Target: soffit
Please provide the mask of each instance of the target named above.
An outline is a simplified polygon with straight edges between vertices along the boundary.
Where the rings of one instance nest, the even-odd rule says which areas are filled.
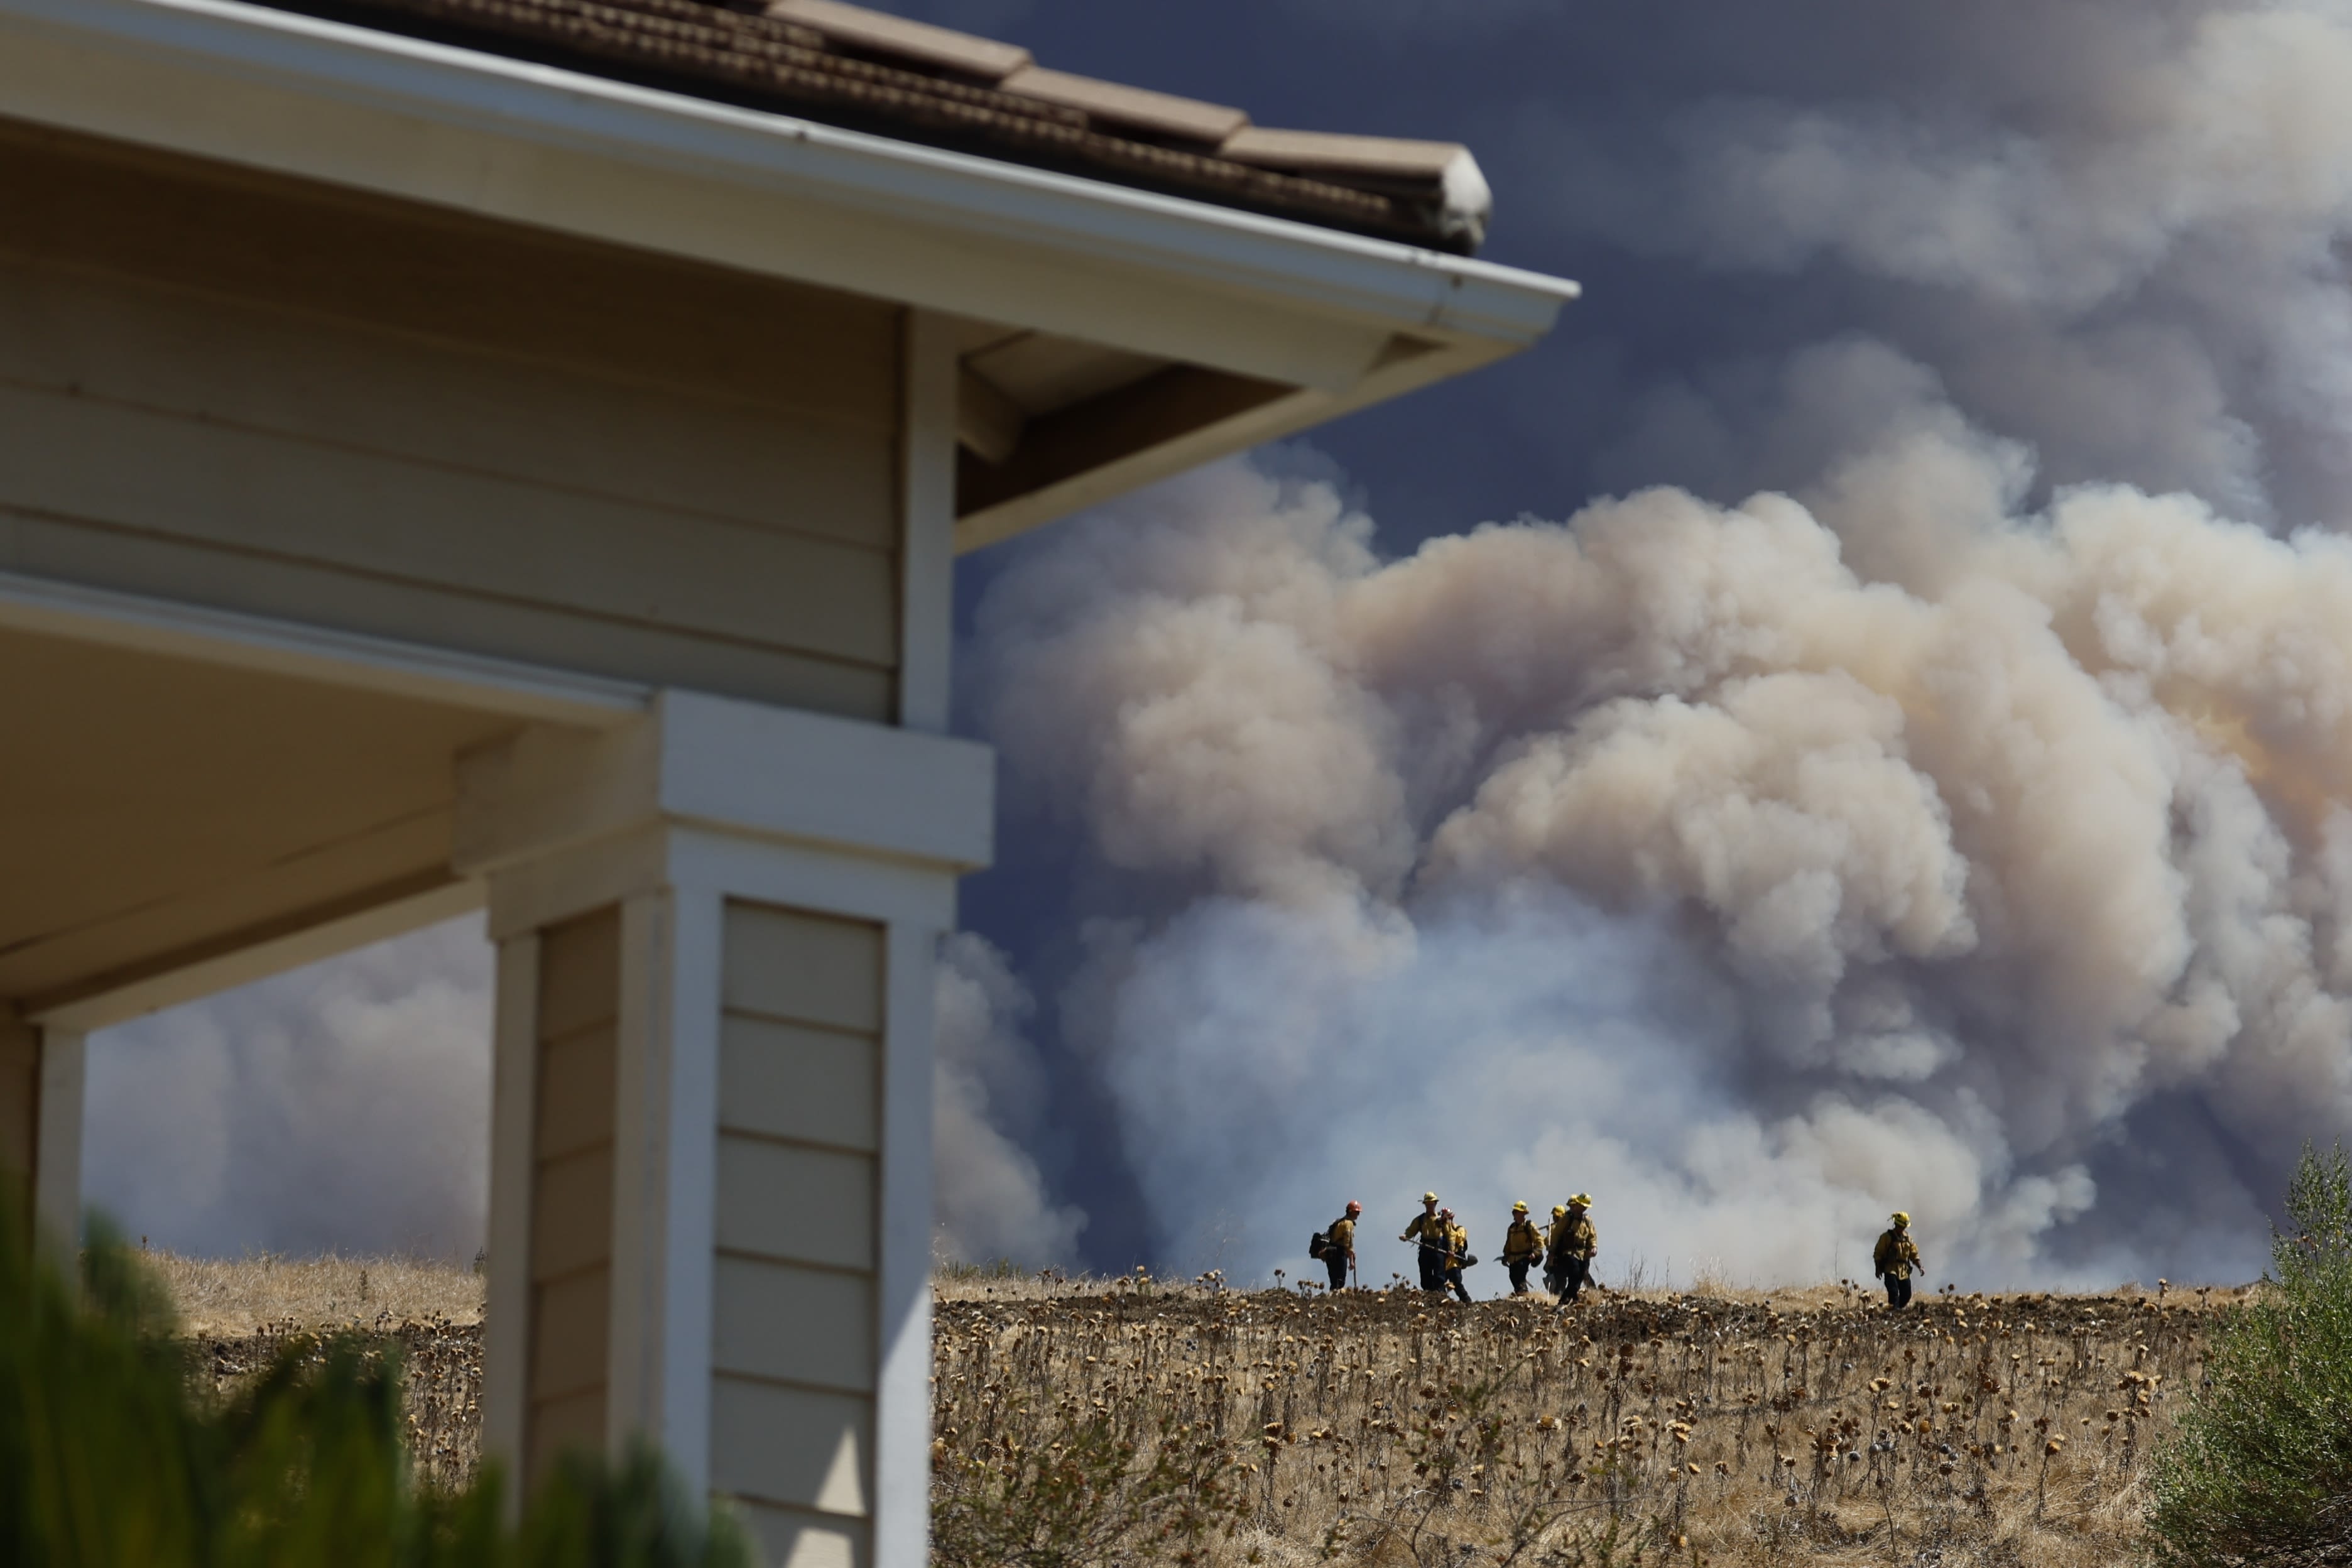
[[[217,949],[447,883],[455,753],[513,729],[515,720],[430,702],[26,633],[0,630],[0,720],[16,754],[41,763],[0,770],[0,820],[40,827],[0,837],[0,996],[37,1007],[85,990],[120,984]]]

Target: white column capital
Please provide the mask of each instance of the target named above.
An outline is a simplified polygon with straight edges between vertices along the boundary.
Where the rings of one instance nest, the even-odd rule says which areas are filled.
[[[606,731],[535,725],[467,753],[459,760],[451,864],[464,876],[487,875],[657,825],[698,826],[736,836],[910,863],[950,876],[988,864],[992,854],[993,755],[984,745],[944,736],[678,690],[664,690],[644,717]]]

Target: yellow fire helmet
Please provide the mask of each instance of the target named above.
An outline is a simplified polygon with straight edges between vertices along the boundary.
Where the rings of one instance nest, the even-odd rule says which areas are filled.
[[[1906,1211],[1895,1211],[1892,1215],[1892,1220],[1895,1226],[1898,1228],[1907,1227],[1910,1222],[1910,1215]]]
[[[1512,1212],[1516,1214],[1524,1214],[1528,1212],[1528,1206],[1524,1201],[1515,1202],[1512,1207]]]
[[[1424,1192],[1422,1201],[1424,1205],[1438,1203],[1438,1194],[1433,1192]]]
[[[1589,1194],[1580,1193],[1572,1196],[1569,1201],[1570,1207],[1590,1209],[1593,1201]]]
[[[1551,1214],[1555,1219],[1564,1216],[1569,1212],[1566,1205],[1556,1205],[1552,1207]]]

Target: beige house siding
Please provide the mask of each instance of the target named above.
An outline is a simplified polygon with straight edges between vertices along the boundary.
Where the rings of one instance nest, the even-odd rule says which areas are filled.
[[[615,1047],[620,929],[618,910],[609,909],[549,930],[541,944],[534,1110],[529,1397],[523,1462],[528,1483],[536,1484],[563,1448],[602,1450],[604,1437],[616,1087]]]
[[[0,125],[0,568],[869,719],[889,719],[898,639],[898,450],[900,311],[885,304]]]
[[[869,1558],[877,1320],[878,1095],[884,1000],[884,931],[877,925],[732,901],[726,910],[718,1152],[711,1424],[712,1486],[740,1500],[771,1562],[854,1564]]]

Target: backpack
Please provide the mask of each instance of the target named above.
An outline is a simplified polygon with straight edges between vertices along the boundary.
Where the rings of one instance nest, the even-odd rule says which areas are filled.
[[[1319,1260],[1324,1259],[1328,1249],[1328,1242],[1327,1233],[1323,1231],[1318,1231],[1311,1236],[1308,1249],[1309,1259]]]

